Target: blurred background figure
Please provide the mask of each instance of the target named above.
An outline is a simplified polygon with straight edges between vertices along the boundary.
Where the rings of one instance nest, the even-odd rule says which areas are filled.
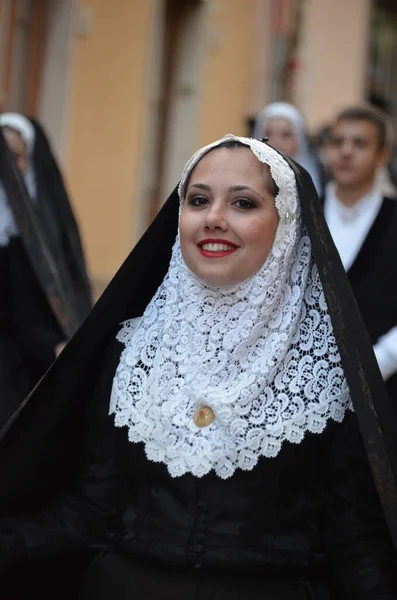
[[[43,130],[37,122],[17,113],[2,113],[0,117],[1,153],[0,190],[1,288],[4,292],[0,309],[0,428],[48,368],[89,312],[91,307],[91,294],[78,229],[69,202],[63,179]]]
[[[397,199],[385,197],[382,189],[378,184],[377,173],[389,162],[390,152],[388,144],[386,121],[380,113],[368,107],[353,107],[345,110],[338,115],[331,127],[328,160],[332,180],[327,184],[324,199],[325,217],[346,270],[374,348],[382,374],[394,405],[397,401],[397,276],[394,259],[397,255]]]
[[[328,165],[328,149],[330,137],[331,129],[331,124],[327,122],[318,129],[313,139],[313,143],[316,149],[318,157],[321,163],[323,169],[325,181],[329,181],[330,177]]]
[[[30,120],[26,117],[17,113],[2,113],[0,117],[0,124],[9,147],[15,159],[16,164],[22,175],[33,206],[44,230],[55,262],[69,280],[69,286],[77,317],[80,322],[86,317],[91,307],[91,293],[85,264],[84,255],[77,224],[73,214],[61,173],[43,129],[36,120]]]
[[[13,214],[5,190],[5,185],[10,189],[10,181],[13,177],[11,157],[2,134],[0,132],[0,282],[1,286],[0,303],[0,429],[44,373],[61,350],[66,340],[64,333],[53,313],[28,258]],[[17,160],[22,167],[23,157],[15,143],[14,153],[18,153]],[[29,127],[24,133],[25,143],[29,145]]]
[[[279,151],[289,156],[306,169],[311,176],[318,193],[322,192],[325,181],[325,176],[323,168],[315,149],[307,133],[304,120],[299,110],[290,104],[283,102],[276,102],[269,105],[259,112],[254,125],[253,132],[253,137],[260,139],[266,137],[268,138],[270,144]]]

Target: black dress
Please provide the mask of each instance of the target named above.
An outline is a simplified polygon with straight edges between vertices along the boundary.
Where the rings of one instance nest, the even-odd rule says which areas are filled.
[[[0,275],[1,281],[0,312],[0,427],[3,426],[55,358],[54,350],[56,345],[62,341],[63,337],[50,310],[45,297],[34,275],[19,237],[13,237],[7,246],[0,248]]]
[[[0,248],[0,269],[1,287],[2,291],[0,295],[0,393],[0,424],[4,424],[7,419],[14,411],[29,391],[31,386],[30,378],[22,354],[20,345],[16,339],[14,322],[9,318],[12,311],[12,301],[10,291],[11,284],[10,261],[11,248],[8,246]]]
[[[85,565],[102,547],[105,551],[93,562],[81,593],[84,600],[126,600],[131,597],[143,600],[181,599],[186,600],[259,600],[328,599],[395,600],[393,552],[360,438],[354,413],[348,414],[342,424],[331,423],[323,434],[308,434],[300,445],[286,444],[276,459],[262,459],[251,472],[239,471],[225,481],[211,473],[199,479],[189,474],[172,479],[164,465],[147,461],[142,444],[129,443],[127,429],[116,429],[107,413],[113,376],[122,347],[114,341],[96,392],[96,402],[101,407],[95,419],[81,477],[72,491],[34,518],[5,519],[0,522],[1,564],[13,563],[16,570],[6,571],[10,578],[5,598],[18,598],[16,574],[24,561],[34,560],[28,589],[38,585],[37,593],[49,592],[55,580],[57,598],[77,598]],[[18,584],[26,586],[26,578]]]

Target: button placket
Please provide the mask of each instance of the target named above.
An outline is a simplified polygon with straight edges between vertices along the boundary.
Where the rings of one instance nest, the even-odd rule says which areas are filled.
[[[196,517],[190,541],[188,551],[189,560],[195,568],[201,568],[201,559],[205,549],[205,547],[208,516],[208,505],[202,501],[198,501],[197,506]]]

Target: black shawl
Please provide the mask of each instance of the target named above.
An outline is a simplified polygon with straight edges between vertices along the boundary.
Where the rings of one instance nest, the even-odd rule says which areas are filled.
[[[76,219],[73,213],[64,181],[61,172],[55,159],[48,139],[39,123],[35,119],[29,118],[35,130],[35,139],[32,158],[33,166],[36,178],[37,190],[37,202],[42,205],[46,214],[52,214],[55,226],[48,236],[59,234],[59,250],[65,258],[65,267],[70,279],[74,297],[75,308],[80,322],[86,317],[92,307],[91,300],[91,292],[86,267],[83,248]]]

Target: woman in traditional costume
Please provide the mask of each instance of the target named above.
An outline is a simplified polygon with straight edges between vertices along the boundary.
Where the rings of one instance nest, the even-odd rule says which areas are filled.
[[[306,125],[303,117],[299,110],[291,104],[284,102],[275,102],[270,104],[260,111],[254,123],[253,136],[259,139],[266,137],[271,145],[284,154],[292,158],[309,172],[315,186],[318,194],[322,193],[325,183],[325,172],[315,148],[308,135]]]
[[[312,182],[304,170],[261,141],[230,135],[198,151],[186,165],[181,182],[65,350],[1,435],[0,451],[0,563],[3,567],[3,598],[19,598],[24,593],[40,593],[40,598],[218,600],[396,600],[396,556],[371,474],[371,464],[391,532],[394,537],[395,462],[392,414],[373,352],[337,254],[327,230]]]
[[[31,263],[47,296],[51,295],[51,278],[43,279],[42,266],[32,246],[37,245],[44,239],[47,252],[50,256],[67,295],[68,311],[73,314],[72,334],[85,318],[92,307],[90,286],[86,268],[84,254],[79,232],[63,178],[47,137],[41,125],[34,119],[30,119],[19,113],[1,113],[0,118],[0,126],[12,153],[19,171],[23,179],[26,191],[30,200],[30,211],[38,226],[34,228],[34,240],[28,240],[25,232],[26,228],[22,222],[27,220],[26,212],[15,214]],[[9,203],[13,212],[17,212],[11,201]]]
[[[0,306],[0,428],[5,424],[54,360],[65,342],[65,336],[52,311],[38,279],[30,262],[6,194],[4,182],[2,167],[0,175],[0,271],[1,283]],[[3,138],[0,153],[4,159],[5,144]],[[4,166],[4,160],[0,163]]]

